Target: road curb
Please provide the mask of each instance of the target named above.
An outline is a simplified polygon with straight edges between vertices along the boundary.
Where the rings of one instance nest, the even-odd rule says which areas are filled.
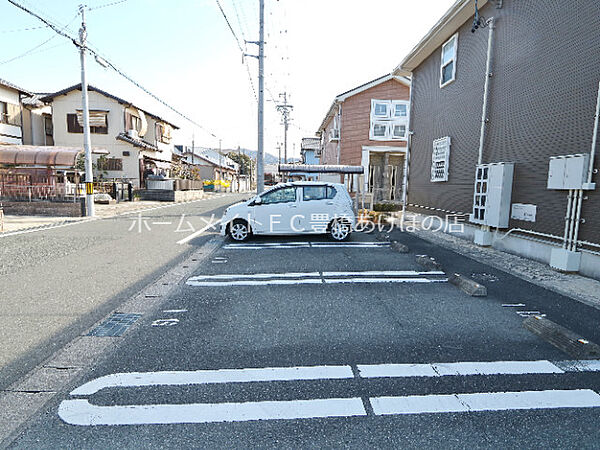
[[[434,258],[427,255],[417,255],[415,261],[419,265],[429,271],[443,271],[441,266]]]
[[[471,296],[478,297],[482,297],[487,296],[487,288],[483,285],[469,278],[457,273],[448,276],[448,281],[452,284],[456,286],[464,292]]]

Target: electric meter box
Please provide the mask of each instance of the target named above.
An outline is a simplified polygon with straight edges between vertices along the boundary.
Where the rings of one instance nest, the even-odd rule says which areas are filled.
[[[470,222],[483,225],[500,228],[507,228],[509,223],[511,204],[513,176],[514,176],[514,163],[501,162],[496,163],[477,165],[476,171],[473,208],[473,212],[470,216]]]
[[[589,167],[589,154],[575,154],[571,155],[550,157],[548,177],[547,188],[558,190],[584,189]]]

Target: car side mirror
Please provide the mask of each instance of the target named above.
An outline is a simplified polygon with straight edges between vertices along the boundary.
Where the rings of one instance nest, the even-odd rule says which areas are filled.
[[[258,196],[254,199],[253,203],[254,205],[258,205],[262,204],[262,200],[260,196]]]

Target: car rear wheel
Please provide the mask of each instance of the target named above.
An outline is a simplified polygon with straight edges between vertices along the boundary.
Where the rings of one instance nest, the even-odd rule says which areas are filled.
[[[329,232],[330,236],[333,240],[340,241],[346,240],[350,236],[351,230],[351,225],[346,221],[338,219],[334,219],[331,223],[329,227]]]
[[[247,222],[240,220],[235,220],[229,227],[229,234],[232,239],[236,241],[244,241],[248,238],[250,234],[250,230]]]

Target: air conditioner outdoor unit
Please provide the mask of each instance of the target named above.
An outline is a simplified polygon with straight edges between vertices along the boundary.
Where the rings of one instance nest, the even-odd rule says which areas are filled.
[[[129,137],[135,139],[139,139],[138,131],[134,129],[131,129],[127,131],[128,138]]]

